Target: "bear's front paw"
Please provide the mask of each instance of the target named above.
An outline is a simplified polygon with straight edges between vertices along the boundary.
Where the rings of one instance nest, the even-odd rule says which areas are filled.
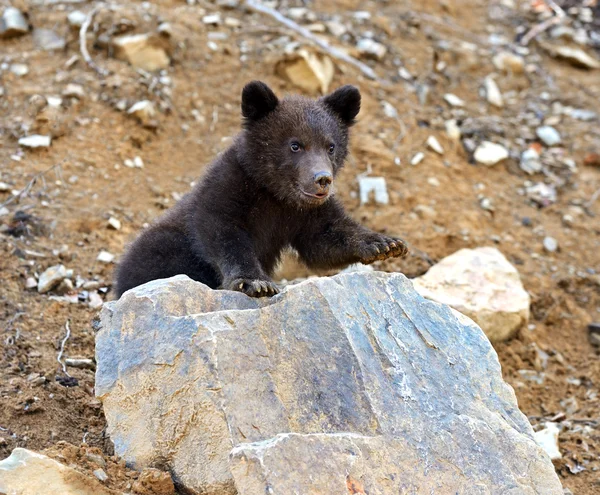
[[[389,258],[398,257],[405,257],[408,253],[408,249],[405,243],[401,239],[393,238],[380,234],[374,234],[362,241],[359,252],[360,262],[364,264],[370,264],[376,261],[384,260]]]
[[[273,281],[266,280],[242,278],[238,278],[225,283],[223,287],[224,289],[242,292],[251,297],[270,297],[279,293],[279,290]]]

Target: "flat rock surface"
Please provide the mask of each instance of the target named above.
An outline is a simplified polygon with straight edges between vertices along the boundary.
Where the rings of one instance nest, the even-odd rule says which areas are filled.
[[[374,272],[354,272],[330,278],[317,278],[287,287],[275,298],[256,300],[234,292],[214,291],[183,276],[147,284],[126,293],[120,300],[105,305],[96,342],[96,395],[102,400],[115,453],[139,468],[159,464],[170,467],[177,482],[192,493],[229,494],[356,493],[381,494],[414,493],[485,493],[562,495],[562,489],[549,459],[533,439],[533,430],[519,409],[512,389],[503,382],[497,356],[483,332],[469,319],[445,306],[423,299],[403,275]]]

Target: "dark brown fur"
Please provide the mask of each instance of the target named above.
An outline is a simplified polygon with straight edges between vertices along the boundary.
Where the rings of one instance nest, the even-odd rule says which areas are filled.
[[[117,269],[116,292],[118,298],[127,290],[149,281],[184,274],[211,287],[241,291],[256,297],[274,295],[278,289],[271,279],[283,249],[293,247],[305,263],[311,268],[338,268],[357,262],[368,263],[394,256],[404,256],[407,250],[403,242],[366,229],[347,216],[342,206],[333,196],[333,180],[342,167],[348,151],[348,131],[360,109],[360,93],[353,86],[345,86],[318,101],[296,96],[279,100],[263,82],[252,82],[245,87],[241,97],[244,128],[232,145],[211,164],[201,181],[174,207],[136,239],[124,256]]]

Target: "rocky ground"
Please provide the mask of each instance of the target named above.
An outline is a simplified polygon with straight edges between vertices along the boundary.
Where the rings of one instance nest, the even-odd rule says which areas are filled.
[[[360,87],[364,106],[353,134],[352,155],[338,183],[338,193],[353,216],[372,228],[400,235],[409,241],[413,253],[407,260],[383,262],[376,268],[418,276],[438,260],[464,247],[497,246],[518,269],[532,300],[530,324],[510,341],[496,345],[506,380],[514,387],[522,409],[538,431],[551,421],[558,427],[561,458],[554,463],[565,487],[579,495],[596,494],[600,488],[599,358],[588,327],[600,319],[600,6],[596,0],[530,0],[456,1],[292,1],[264,2],[317,37],[344,49],[368,67],[361,68],[325,55],[276,19],[244,7],[245,1],[174,1],[113,3],[49,0],[11,3],[24,17],[0,0],[4,22],[0,24],[0,265],[3,281],[0,290],[0,458],[18,446],[41,450],[91,472],[102,466],[96,455],[106,462],[107,486],[120,490],[142,490],[135,474],[113,459],[101,405],[94,397],[94,331],[91,323],[103,300],[109,299],[114,263],[135,234],[184,194],[213,156],[226,147],[239,128],[240,90],[246,81],[262,78],[278,92],[320,92],[349,82]],[[279,275],[287,279],[310,274],[288,258]],[[85,44],[81,51],[80,32],[83,23]],[[367,190],[380,187],[373,198]]]

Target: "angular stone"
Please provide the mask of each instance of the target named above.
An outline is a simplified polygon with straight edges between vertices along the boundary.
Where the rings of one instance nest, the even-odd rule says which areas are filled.
[[[0,38],[9,38],[23,35],[29,31],[29,24],[20,10],[13,7],[7,7],[0,18]]]
[[[551,462],[534,440],[532,428],[517,407],[513,390],[503,381],[497,357],[487,338],[471,320],[447,307],[421,298],[404,275],[375,272],[353,272],[330,278],[313,278],[284,288],[281,294],[269,299],[252,299],[240,293],[212,290],[183,276],[150,282],[125,293],[120,300],[105,304],[96,341],[96,395],[102,400],[115,453],[139,469],[158,463],[168,467],[187,493],[258,495],[370,493],[488,493],[561,495],[562,490]]]
[[[63,50],[66,46],[66,40],[60,36],[52,30],[39,28],[33,30],[33,39],[35,44],[37,48],[47,51]]]
[[[127,61],[134,67],[149,71],[154,71],[167,68],[171,62],[165,48],[166,41],[164,37],[148,34],[135,34],[133,35],[126,35],[115,38],[112,43],[115,57]]]
[[[143,100],[137,102],[129,108],[127,113],[135,117],[142,125],[146,126],[151,127],[155,126],[157,113],[154,103],[148,100]]]
[[[19,139],[18,144],[24,147],[31,148],[43,148],[51,146],[51,137],[44,135],[31,135]]]
[[[39,278],[37,287],[39,293],[44,293],[48,292],[56,287],[66,278],[67,274],[66,268],[62,265],[56,265],[49,268],[43,272]]]
[[[548,146],[552,146],[557,145],[561,143],[561,137],[557,130],[550,126],[542,126],[536,129],[536,135]]]
[[[413,281],[416,290],[426,298],[448,305],[471,318],[479,325],[492,342],[503,341],[513,336],[517,330],[528,322],[529,316],[530,297],[523,287],[518,272],[496,248],[484,247],[475,249],[462,249],[443,259],[422,276]]]
[[[100,482],[58,462],[46,456],[21,448],[15,448],[9,457],[0,462],[0,494],[29,495],[118,495],[115,491],[105,488]]]
[[[483,141],[477,148],[474,153],[474,157],[477,162],[487,166],[491,166],[504,160],[509,156],[508,150],[504,146],[488,141]]]

